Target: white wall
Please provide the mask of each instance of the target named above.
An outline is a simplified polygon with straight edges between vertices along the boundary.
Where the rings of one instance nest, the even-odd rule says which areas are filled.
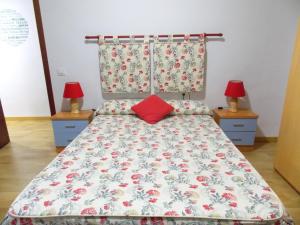
[[[5,41],[5,37],[1,36],[0,43],[0,96],[5,116],[49,116],[50,114],[45,82],[42,61],[40,51],[32,0],[0,0],[0,10],[10,9],[15,10],[25,18],[28,24],[29,31],[28,38],[22,44],[15,46],[10,44]]]
[[[101,34],[170,34],[177,33],[222,32],[225,36],[224,41],[208,41],[207,46],[207,75],[205,96],[203,100],[212,107],[225,105],[226,101],[223,94],[228,79],[240,79],[244,81],[248,94],[246,105],[250,105],[253,110],[259,114],[259,135],[276,136],[278,132],[286,83],[295,36],[297,18],[300,14],[300,1],[296,0],[251,0],[209,0],[154,0],[150,1],[142,0],[131,0],[123,1],[111,0],[107,1],[101,0],[40,0],[53,85],[57,110],[61,109],[62,94],[65,81],[80,81],[85,94],[84,101],[84,108],[97,107],[102,101],[99,78],[98,45],[86,43],[83,36]],[[57,72],[63,72],[67,76],[57,76]]]

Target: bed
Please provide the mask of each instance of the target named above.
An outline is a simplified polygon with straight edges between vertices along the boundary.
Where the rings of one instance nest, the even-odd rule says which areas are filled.
[[[114,115],[97,115],[89,126],[61,153],[44,169],[35,177],[13,203],[1,224],[5,225],[20,224],[37,225],[114,224],[181,224],[293,224],[292,220],[287,215],[281,201],[259,174],[225,135],[210,115],[172,115],[153,125],[148,124],[134,115],[122,115],[118,113]]]

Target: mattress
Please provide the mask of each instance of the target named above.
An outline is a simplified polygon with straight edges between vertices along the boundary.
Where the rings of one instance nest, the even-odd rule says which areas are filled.
[[[239,223],[285,224],[292,223],[285,215],[284,207],[277,196],[252,166],[226,136],[209,115],[193,115],[171,116],[154,125],[148,124],[133,115],[101,115],[96,117],[88,127],[61,153],[43,170],[36,176],[12,204],[2,224],[157,224],[235,224]]]

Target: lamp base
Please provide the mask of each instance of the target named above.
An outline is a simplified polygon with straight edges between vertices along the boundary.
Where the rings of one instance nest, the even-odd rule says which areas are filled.
[[[71,113],[79,113],[80,112],[79,108],[80,110],[80,105],[77,99],[75,98],[73,98],[70,100],[71,104]]]
[[[230,112],[237,112],[238,110],[237,111],[238,107],[238,98],[230,98],[229,103],[230,108],[229,109]]]

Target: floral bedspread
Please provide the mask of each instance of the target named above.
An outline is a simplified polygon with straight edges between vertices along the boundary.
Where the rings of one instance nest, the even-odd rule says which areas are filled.
[[[163,224],[173,220],[172,224],[198,224],[219,224],[220,219],[231,220],[232,224],[239,220],[256,222],[263,221],[272,224],[283,216],[284,210],[280,201],[276,195],[252,166],[235,147],[216,124],[210,116],[198,115],[171,116],[154,125],[150,125],[133,115],[100,115],[60,154],[42,171],[38,174],[13,203],[3,224],[74,224],[93,224],[90,220],[98,224],[122,224],[121,220],[131,220],[130,224]],[[55,222],[58,218],[62,219],[59,223]],[[120,221],[115,223],[111,221]]]

